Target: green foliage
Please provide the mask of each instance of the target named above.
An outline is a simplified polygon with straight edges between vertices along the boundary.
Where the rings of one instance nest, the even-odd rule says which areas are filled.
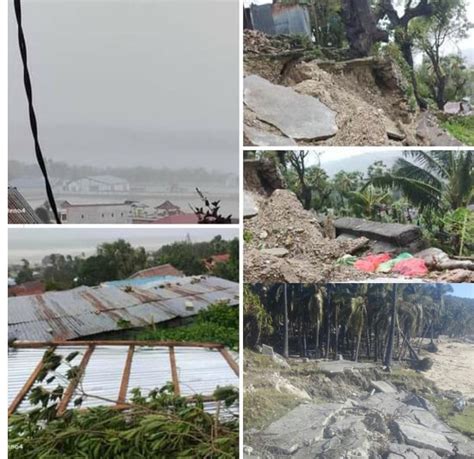
[[[474,115],[467,116],[456,116],[450,117],[441,125],[451,134],[456,138],[466,145],[470,146],[474,146]]]
[[[9,421],[9,457],[13,459],[62,458],[66,457],[108,459],[151,458],[231,458],[238,457],[238,447],[239,429],[237,420],[224,421],[205,411],[202,401],[190,402],[173,394],[172,385],[169,384],[163,388],[152,391],[144,397],[139,389],[134,389],[130,409],[122,412],[103,406],[82,411],[70,410],[67,415],[60,418],[49,418],[46,423],[39,423],[37,418],[46,419],[45,413],[53,411],[44,407],[39,409],[41,416],[31,415],[38,413],[38,409],[26,414],[14,414]],[[224,401],[225,406],[231,406],[237,399],[236,389],[231,388],[218,388],[216,392],[217,398]],[[41,389],[36,389],[36,399],[40,404],[45,399]]]
[[[32,268],[31,270],[29,261],[25,259],[22,259],[22,266],[15,279],[16,283],[19,284],[34,280]]]
[[[430,401],[434,405],[439,416],[452,428],[474,439],[474,406],[467,406],[462,413],[456,412],[453,407],[453,401],[449,399],[443,399],[431,396],[432,397],[428,397]]]
[[[251,232],[245,229],[244,228],[243,238],[245,243],[249,243],[251,242],[253,237]]]
[[[221,262],[216,264],[212,270],[212,275],[235,282],[239,282],[239,242],[238,237],[229,242],[229,246],[228,248],[230,257],[228,262]]]
[[[230,306],[226,303],[216,303],[201,311],[197,315],[193,323],[185,326],[164,328],[154,328],[139,333],[137,338],[141,340],[164,340],[199,342],[209,342],[222,344],[234,349],[238,348],[239,344],[239,308]]]
[[[259,343],[261,337],[272,333],[273,330],[271,317],[265,309],[262,304],[259,296],[252,291],[249,285],[244,285],[244,346],[249,347],[253,347]]]
[[[444,217],[446,231],[451,235],[451,238],[455,244],[455,249],[458,255],[471,255],[474,244],[474,212],[466,208],[460,208],[446,214]]]

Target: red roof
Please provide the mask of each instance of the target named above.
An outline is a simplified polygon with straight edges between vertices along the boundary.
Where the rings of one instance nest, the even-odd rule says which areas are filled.
[[[213,262],[216,263],[223,263],[228,262],[230,258],[230,254],[226,253],[222,254],[213,255],[212,258],[211,256]]]
[[[38,280],[34,280],[17,285],[9,287],[8,290],[8,297],[15,296],[23,296],[36,295],[45,293],[45,287],[43,282]]]
[[[153,221],[153,223],[160,224],[198,224],[198,217],[194,214],[180,214],[167,216]]]
[[[130,277],[130,279],[139,278],[144,278],[160,276],[180,276],[178,277],[184,276],[184,273],[180,271],[170,264],[161,265],[142,270],[137,272]]]
[[[160,205],[155,207],[156,209],[173,210],[178,210],[181,208],[168,200],[167,200],[160,204]]]

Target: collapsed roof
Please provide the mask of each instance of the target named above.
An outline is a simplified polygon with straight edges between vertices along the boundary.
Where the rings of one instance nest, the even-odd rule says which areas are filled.
[[[177,343],[130,341],[85,341],[79,342],[45,343],[17,343],[14,347],[9,349],[8,392],[9,414],[31,410],[33,406],[28,400],[28,395],[35,386],[40,385],[47,390],[54,389],[58,383],[68,386],[58,404],[56,415],[62,415],[66,410],[74,407],[74,400],[78,397],[83,398],[82,409],[102,405],[123,409],[130,407],[131,390],[139,387],[144,397],[153,389],[160,388],[169,382],[173,383],[175,395],[190,397],[200,393],[207,402],[212,402],[214,390],[219,386],[239,385],[239,368],[233,357],[222,345],[201,343]],[[38,382],[37,377],[43,368],[45,351],[52,348],[59,355],[65,358],[72,352],[79,352],[68,364],[63,360],[61,364],[54,372],[55,379],[49,383],[45,381]],[[68,380],[65,374],[71,366],[79,366],[82,377]]]
[[[83,286],[67,291],[49,292],[39,295],[16,297],[9,297],[8,312],[9,340],[44,341],[70,340],[107,332],[148,326],[152,323],[166,322],[173,319],[193,316],[210,305],[222,301],[226,302],[231,306],[239,305],[239,288],[237,283],[214,277],[192,277],[172,278],[172,283],[162,278],[129,279],[115,283],[109,283],[96,287]]]

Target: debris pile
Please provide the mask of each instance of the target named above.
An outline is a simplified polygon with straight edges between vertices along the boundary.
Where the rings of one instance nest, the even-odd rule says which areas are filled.
[[[369,240],[365,237],[344,240],[328,239],[324,237],[322,228],[315,217],[308,211],[304,210],[296,195],[291,191],[278,189],[269,198],[260,202],[258,208],[258,213],[252,218],[246,220],[246,230],[251,236],[246,245],[245,262],[245,268],[246,282],[272,281],[277,282],[298,282],[302,281],[313,282],[321,281],[339,275],[341,280],[347,276],[347,269],[353,270],[344,266],[336,266],[336,260],[345,254],[353,253],[367,245]],[[355,272],[356,276],[361,279],[367,278],[367,274]]]
[[[458,143],[439,127],[434,116],[419,113],[407,97],[407,84],[397,64],[390,57],[376,56],[340,61],[321,59],[321,54],[291,37],[268,37],[263,32],[245,31],[244,36],[244,137],[246,145],[264,146],[273,145],[397,145],[449,145]],[[268,111],[267,105],[274,108],[280,106],[280,117],[291,116],[298,108],[297,95],[309,96],[335,114],[335,128],[329,120],[326,125],[333,133],[327,136],[309,135],[305,137],[296,137],[262,114]],[[273,84],[274,97],[259,101],[258,107],[249,99],[250,83],[257,77],[264,79],[267,85]],[[282,101],[281,94],[288,95],[288,100]],[[432,121],[427,125],[427,115]]]

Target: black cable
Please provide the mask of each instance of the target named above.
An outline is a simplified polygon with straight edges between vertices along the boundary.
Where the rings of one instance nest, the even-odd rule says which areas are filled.
[[[14,0],[15,13],[18,27],[18,37],[20,52],[23,64],[24,76],[24,85],[28,101],[30,124],[35,146],[36,158],[44,178],[47,196],[50,206],[55,218],[57,224],[61,224],[55,201],[53,192],[50,184],[46,167],[42,153],[38,137],[38,133],[37,122],[33,104],[33,99],[31,82],[28,68],[26,43],[22,26],[21,0]]]

